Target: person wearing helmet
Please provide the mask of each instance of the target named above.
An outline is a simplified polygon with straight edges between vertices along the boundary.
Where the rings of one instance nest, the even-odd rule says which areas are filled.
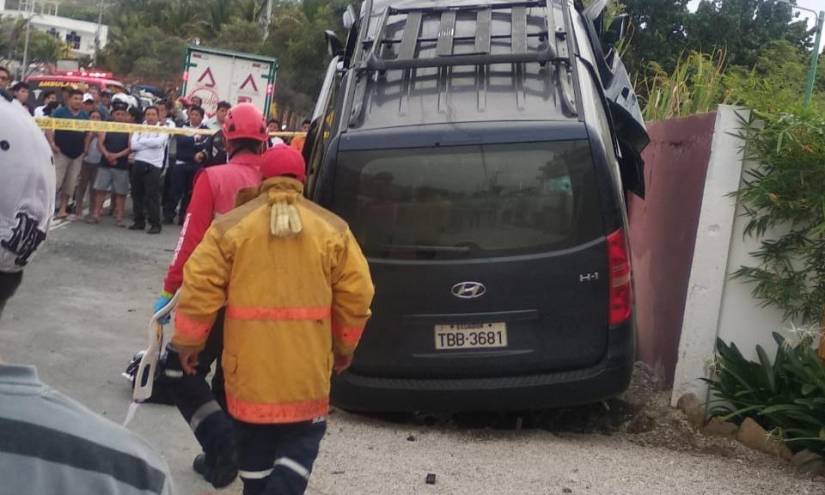
[[[196,373],[216,322],[222,319],[221,308],[226,305],[222,329],[225,348],[222,357],[226,370],[226,402],[234,422],[239,466],[244,495],[299,495],[305,492],[327,423],[331,373],[344,371],[350,364],[368,318],[374,290],[366,260],[346,222],[302,196],[306,174],[302,156],[285,145],[271,149],[262,159],[261,171],[274,176],[261,184],[257,197],[216,220],[187,263],[175,320],[175,332],[171,340],[179,355],[181,368],[187,376]]]
[[[3,91],[0,97],[0,119],[4,124],[0,133],[0,175],[3,179],[0,183],[0,315],[6,302],[16,290],[22,280],[23,270],[46,237],[55,205],[56,179],[53,155],[48,142],[41,131],[23,108],[12,102],[12,97]]]
[[[40,381],[36,367],[4,363],[0,357],[0,477],[3,483],[0,492],[20,494],[37,493],[86,493],[168,495],[174,493],[167,462],[135,434],[95,413]],[[4,91],[0,90],[0,161],[0,251],[0,318],[6,302],[13,294],[22,280],[23,272],[46,237],[55,205],[56,175],[52,152],[49,143],[31,117]]]
[[[197,176],[175,253],[166,275],[162,292],[155,304],[155,311],[165,306],[182,284],[184,266],[216,216],[227,213],[234,208],[237,194],[242,189],[259,185],[262,178],[259,168],[259,161],[267,139],[266,126],[262,113],[251,103],[241,103],[231,108],[227,114],[223,127],[229,163],[203,169]],[[193,468],[218,489],[227,485],[237,476],[237,472],[231,423],[225,413],[225,397],[223,391],[223,374],[218,362],[213,378],[211,391],[206,379],[212,364],[220,354],[222,346],[222,331],[217,327],[202,354],[197,374],[187,376],[182,373],[174,346],[168,349],[164,377],[170,381],[177,407],[189,424],[204,451],[193,463]]]

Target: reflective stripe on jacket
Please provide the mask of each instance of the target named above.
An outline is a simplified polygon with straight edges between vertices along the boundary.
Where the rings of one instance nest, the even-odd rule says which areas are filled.
[[[203,347],[219,309],[227,302],[223,359],[228,409],[233,417],[248,423],[289,423],[309,420],[328,413],[330,378],[335,357],[347,357],[353,354],[370,314],[370,306],[374,291],[367,263],[347,224],[332,213],[303,198],[301,182],[288,178],[275,178],[265,181],[257,198],[216,219],[186,264],[180,301],[177,306],[173,343],[180,347]],[[280,212],[286,211],[293,206],[300,228],[298,233],[276,235]]]

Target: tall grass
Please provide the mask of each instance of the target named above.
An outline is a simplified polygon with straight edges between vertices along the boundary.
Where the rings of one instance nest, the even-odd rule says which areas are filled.
[[[723,82],[723,78],[726,68],[725,52],[720,49],[710,55],[693,51],[680,57],[672,73],[667,73],[657,62],[651,62],[648,67],[648,73],[643,82],[644,93],[646,97],[643,114],[646,121],[654,121],[712,111],[717,104],[724,102],[727,96]]]

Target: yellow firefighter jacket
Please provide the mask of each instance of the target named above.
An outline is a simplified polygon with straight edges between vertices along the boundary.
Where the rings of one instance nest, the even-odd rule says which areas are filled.
[[[223,362],[229,413],[239,420],[251,423],[290,423],[310,420],[328,413],[330,381],[334,358],[352,356],[370,314],[370,306],[374,291],[367,263],[347,224],[335,215],[302,197],[303,184],[291,178],[277,177],[265,181],[258,197],[215,220],[206,235],[185,265],[182,292],[177,307],[173,344],[179,347],[202,348],[218,312],[226,304]]]

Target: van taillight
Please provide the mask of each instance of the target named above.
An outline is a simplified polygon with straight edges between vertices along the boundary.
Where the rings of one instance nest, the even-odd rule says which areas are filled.
[[[624,231],[620,229],[607,236],[609,272],[609,324],[614,327],[630,319],[632,308],[631,266]]]

